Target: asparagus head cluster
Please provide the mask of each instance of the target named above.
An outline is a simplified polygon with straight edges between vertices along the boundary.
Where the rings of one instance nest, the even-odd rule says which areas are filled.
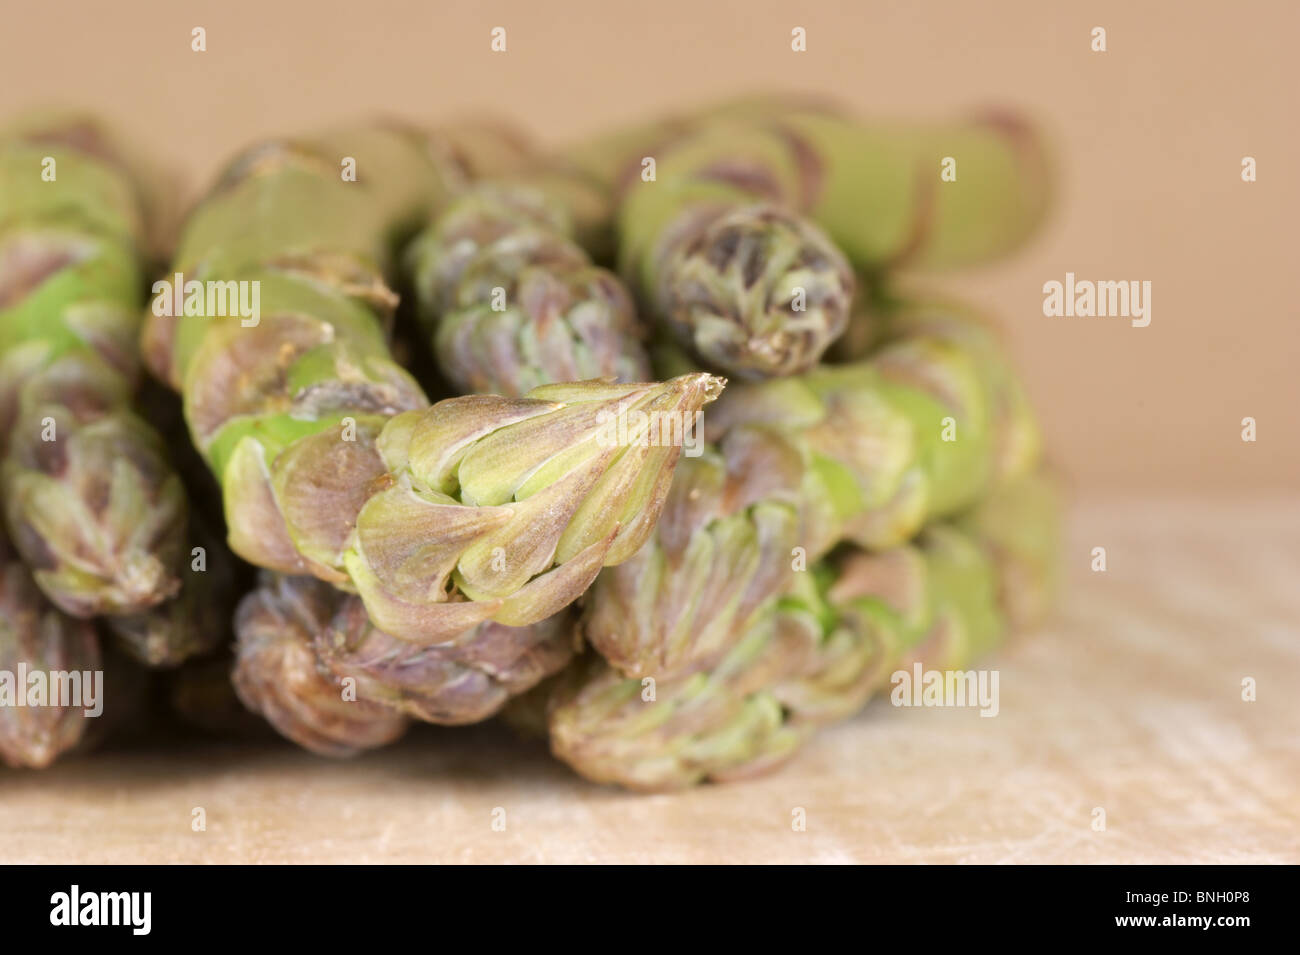
[[[284,149],[242,164],[193,215],[180,243],[174,271],[202,282],[249,281],[259,285],[261,314],[255,327],[228,316],[182,315],[168,332],[152,339],[170,343],[169,376],[182,387],[191,435],[221,481],[232,545],[241,556],[259,566],[289,574],[307,574],[359,592],[374,622],[397,637],[432,645],[488,619],[522,627],[571,604],[603,564],[617,562],[636,549],[652,527],[680,448],[607,442],[609,416],[691,415],[720,392],[720,379],[701,373],[657,384],[546,386],[521,397],[469,396],[428,405],[418,384],[391,358],[383,331],[383,311],[393,302],[383,278],[389,239],[414,210],[429,207],[444,187],[416,139],[389,130],[367,130],[348,141],[363,178],[346,182],[325,147]]]
[[[710,451],[680,467],[655,535],[628,561],[599,575],[586,600],[581,625],[588,641],[627,676],[660,675],[716,658],[743,634],[757,613],[792,585],[801,567],[815,562],[844,540],[872,550],[899,546],[933,521],[959,514],[995,488],[1024,477],[1038,465],[1040,448],[1036,421],[995,335],[979,315],[953,304],[910,302],[870,319],[884,329],[878,349],[862,360],[787,378],[733,386],[709,415]]]
[[[190,583],[183,569],[186,503],[157,433],[130,412],[135,356],[181,396],[185,434],[212,480],[230,548],[259,572],[234,614],[234,653],[184,668],[172,694],[178,708],[213,728],[240,724],[234,699],[312,752],[345,757],[394,742],[414,721],[456,725],[526,708],[559,757],[588,778],[648,790],[749,775],[784,762],[819,727],[857,712],[900,665],[961,667],[1043,613],[1052,589],[1054,496],[1044,476],[1036,421],[995,333],[966,307],[893,294],[892,271],[976,264],[1010,252],[1041,220],[1047,184],[1042,149],[1026,125],[1000,118],[931,127],[863,123],[817,105],[768,98],[724,105],[539,158],[516,132],[490,122],[424,130],[384,122],[260,144],[239,154],[192,210],[146,307],[142,203],[124,166],[83,136],[21,131],[0,138],[0,418],[11,427],[0,476],[15,554],[0,552],[0,659],[92,665],[100,645],[83,616],[112,614],[103,628],[139,659],[167,666],[210,649],[213,630],[194,624],[229,614],[230,574]],[[0,757],[37,766],[79,742],[85,728],[75,711],[53,710],[0,723]],[[423,382],[400,362],[391,335],[413,320],[438,368]],[[61,186],[44,194],[23,180],[51,152]],[[37,436],[53,420],[58,441]]]
[[[232,548],[246,560],[278,575],[315,578],[344,592],[337,607],[306,582],[269,579],[241,620],[240,690],[294,738],[309,738],[294,713],[321,712],[313,680],[324,680],[336,697],[342,675],[359,678],[366,703],[450,723],[484,716],[510,691],[552,669],[561,656],[549,650],[528,665],[509,662],[536,644],[560,645],[548,621],[580,596],[601,568],[627,559],[654,529],[682,444],[657,440],[656,421],[689,421],[722,390],[722,378],[699,372],[664,382],[554,382],[511,395],[468,395],[429,404],[420,386],[392,357],[386,332],[396,298],[390,287],[401,243],[421,219],[453,199],[463,186],[464,169],[449,166],[439,139],[389,127],[366,127],[253,149],[236,161],[188,220],[175,255],[173,301],[156,301],[144,336],[150,366],[181,391],[191,437],[219,481]],[[212,289],[256,298],[258,312],[208,309]],[[260,637],[276,614],[311,640]],[[305,667],[300,695],[293,680],[266,680],[274,666]],[[384,732],[365,741],[391,738],[393,713],[385,712]],[[462,699],[471,683],[481,690],[473,702]],[[474,685],[469,670],[491,678]]]
[[[891,295],[887,272],[977,264],[1005,254],[1023,242],[1043,217],[1047,179],[1043,148],[1026,124],[999,117],[946,127],[865,125],[825,109],[767,100],[731,105],[705,117],[624,134],[571,154],[622,199],[617,216],[620,260],[642,303],[672,342],[654,351],[659,368],[718,367],[748,380],[732,386],[708,417],[709,452],[680,468],[657,532],[631,560],[601,572],[584,602],[580,631],[596,651],[559,677],[542,708],[554,751],[586,776],[638,788],[668,788],[755,772],[787,758],[815,726],[854,712],[894,667],[914,657],[953,667],[995,644],[1006,626],[1033,625],[1052,594],[1054,496],[1041,475],[1039,431],[1025,395],[991,327],[962,305]],[[771,336],[732,337],[738,347],[718,347],[719,314],[730,317],[733,332],[759,313],[739,306],[746,286],[702,264],[740,254],[751,277],[784,260],[781,253],[748,235],[709,235],[714,221],[776,206],[783,219],[816,228],[867,282],[852,315],[828,321],[834,310],[817,311],[800,359],[778,367],[760,357]],[[657,159],[657,178],[637,176],[637,149]],[[773,336],[800,326],[796,316],[768,325]],[[681,308],[680,289],[709,295]]]
[[[974,516],[965,527],[937,523],[913,542],[874,552],[854,548],[837,553],[811,572],[799,576],[794,587],[755,621],[725,655],[710,665],[677,671],[661,680],[629,679],[595,656],[558,677],[549,701],[548,720],[554,752],[588,778],[646,790],[675,789],[705,780],[723,781],[766,771],[786,760],[819,727],[853,714],[902,667],[918,662],[935,669],[960,669],[1005,638],[1008,596],[1016,592],[1019,605],[1044,606],[1051,596],[1053,556],[1036,542],[1055,540],[1055,505],[1049,486],[1034,475],[1005,487],[989,500],[1000,520]],[[1022,614],[1017,622],[1027,626],[1037,621]]]

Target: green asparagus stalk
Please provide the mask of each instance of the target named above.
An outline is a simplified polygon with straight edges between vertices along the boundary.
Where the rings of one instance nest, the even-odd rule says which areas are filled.
[[[398,129],[370,128],[330,136],[317,143],[264,147],[238,163],[189,220],[173,270],[190,282],[256,281],[261,309],[256,324],[196,307],[177,318],[153,314],[146,335],[151,366],[182,387],[191,436],[221,483],[232,549],[254,564],[288,574],[309,574],[360,594],[374,626],[395,637],[426,645],[444,643],[487,619],[511,626],[529,626],[564,608],[584,591],[601,566],[626,560],[653,528],[681,448],[648,440],[648,421],[690,418],[722,389],[722,380],[703,373],[655,384],[585,383],[539,387],[520,398],[469,396],[428,405],[417,384],[390,358],[382,318],[394,299],[382,280],[394,240],[450,189],[424,143]],[[339,156],[356,158],[357,182],[340,178]]]
[[[997,546],[948,524],[932,526],[914,543],[875,553],[855,549],[835,554],[816,570],[798,576],[794,590],[766,613],[717,665],[651,681],[627,679],[595,655],[558,677],[548,708],[552,751],[588,779],[644,790],[676,789],[708,780],[720,781],[760,773],[784,762],[819,727],[853,714],[899,669],[918,662],[935,669],[961,669],[1003,639],[1006,608],[998,606],[999,581],[1005,577],[1008,555],[1035,571],[1017,575],[1017,585],[1050,579],[1052,572],[1038,563],[1056,559],[1041,542],[1054,540],[1055,509],[1048,490],[1025,488],[1040,479],[1032,477],[998,492],[998,517],[1014,522],[1015,532],[1002,534]],[[1046,596],[1040,593],[1021,605],[1046,606]],[[1029,541],[1026,553],[1016,545]]]
[[[976,502],[992,485],[1024,474],[1036,464],[1042,447],[1031,409],[993,333],[974,314],[955,305],[918,304],[901,309],[889,318],[897,333],[866,361],[820,369],[796,378],[739,385],[709,416],[710,431],[724,434],[734,427],[772,427],[799,436],[808,456],[804,495],[807,551],[819,555],[841,538],[871,549],[906,541],[924,523],[954,514]]]
[[[623,382],[647,380],[650,372],[631,298],[614,275],[593,265],[586,252],[570,238],[570,217],[562,198],[552,197],[545,188],[506,182],[484,184],[454,199],[408,250],[407,257],[426,330],[432,335],[435,354],[445,378],[464,391],[518,396],[543,383],[608,377]]]
[[[86,706],[54,705],[48,697],[39,705],[29,705],[29,685],[23,677],[37,674],[44,679],[57,672],[80,672],[101,670],[99,640],[91,623],[66,616],[50,604],[35,584],[31,573],[0,533],[0,762],[12,767],[43,768],[83,740],[91,721],[86,715]]]
[[[363,596],[348,596],[311,577],[271,575],[240,606],[234,679],[241,700],[288,737],[324,755],[347,755],[391,742],[411,717],[445,723],[476,721],[568,661],[572,641],[561,613],[605,560],[614,560],[650,529],[678,448],[621,447],[606,443],[602,416],[643,411],[687,416],[719,386],[702,374],[664,386],[567,386],[529,399],[457,399],[430,408],[413,381],[392,362],[382,336],[393,297],[383,284],[381,267],[419,209],[441,205],[464,181],[505,160],[459,126],[457,136],[421,140],[393,130],[367,130],[329,142],[265,147],[233,165],[214,201],[233,208],[199,213],[179,259],[198,275],[221,274],[204,256],[237,261],[242,253],[225,247],[224,222],[263,238],[267,266],[250,259],[227,274],[258,274],[282,300],[249,336],[273,336],[232,355],[248,339],[238,331],[163,320],[153,323],[150,337],[154,366],[185,386],[187,414],[196,434],[223,487],[232,542],[245,557],[278,571],[311,572]],[[329,150],[357,155],[361,187],[406,184],[397,195],[346,194],[327,177]],[[237,363],[263,363],[251,394],[227,394],[224,375]],[[338,425],[349,417],[361,421],[360,441],[346,441]],[[274,338],[291,341],[304,330],[316,337],[297,348],[271,348]],[[201,390],[209,377],[218,403],[233,399],[239,406],[211,408]],[[294,232],[305,207],[313,220]]]
[[[63,120],[12,129],[0,135],[0,433],[6,435],[0,478],[9,533],[42,590],[62,610],[77,617],[138,613],[157,605],[177,590],[176,568],[184,545],[185,499],[159,437],[130,407],[137,360],[135,343],[144,289],[142,270],[147,238],[141,199],[130,174],[95,125],[83,120]]]
[[[609,134],[564,150],[568,164],[629,202],[647,206],[645,223],[662,214],[662,200],[638,181],[644,157],[656,158],[659,184],[671,179],[704,196],[719,190],[741,196],[760,193],[810,216],[826,230],[859,272],[876,273],[886,269],[938,269],[976,265],[995,260],[1020,246],[1042,222],[1050,197],[1050,159],[1041,134],[1023,117],[1004,111],[986,111],[947,124],[858,120],[832,105],[801,98],[763,96],[714,106],[689,117],[663,120]],[[623,218],[633,231],[623,239],[644,238],[636,213]]]
[[[662,116],[645,123],[605,131],[592,138],[569,145],[547,158],[539,172],[534,166],[527,178],[544,181],[549,191],[563,190],[573,197],[570,202],[580,208],[578,234],[583,245],[601,265],[615,262],[618,254],[617,210],[623,196],[646,174],[645,160],[668,155],[673,148],[720,121],[761,120],[776,110],[809,110],[841,115],[842,111],[832,104],[802,95],[766,94],[711,106],[701,111]]]
[[[871,274],[894,268],[938,268],[974,264],[1002,256],[1021,244],[1040,222],[1047,204],[1048,174],[1043,144],[1025,121],[1003,113],[947,125],[863,124],[819,104],[767,97],[714,107],[695,116],[622,131],[564,152],[568,165],[623,199],[617,219],[622,269],[653,315],[705,364],[743,378],[782,376],[809,369],[844,330],[853,287],[841,251],[856,270]],[[653,179],[643,163],[655,160]]]
[[[617,669],[629,677],[662,676],[717,661],[792,584],[800,567],[816,561],[844,538],[875,550],[900,545],[927,523],[962,511],[993,489],[1029,473],[1038,462],[1040,446],[1032,412],[993,332],[971,310],[950,304],[911,303],[871,320],[883,330],[884,342],[868,360],[790,378],[735,386],[709,414],[709,429],[716,442],[703,456],[681,463],[659,523],[648,543],[625,563],[601,572],[584,602],[581,626],[588,641]]]

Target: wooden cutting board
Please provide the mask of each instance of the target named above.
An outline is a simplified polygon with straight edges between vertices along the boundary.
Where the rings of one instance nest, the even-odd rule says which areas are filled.
[[[825,731],[784,769],[759,780],[649,797],[586,784],[549,758],[542,745],[519,740],[499,726],[424,731],[389,750],[338,764],[281,745],[194,744],[182,752],[150,747],[93,754],[40,773],[0,772],[0,862],[131,862],[1300,862],[1300,504],[1277,501],[1090,502],[1074,509],[1069,545],[1070,585],[1057,620],[999,655],[1000,713],[984,719],[973,709],[897,709],[880,700],[850,722]],[[1106,546],[1108,571],[1090,571],[1090,552]],[[1256,681],[1256,701],[1241,699],[1246,677]],[[191,830],[196,807],[206,816],[206,831]],[[802,809],[805,831],[791,824]]]

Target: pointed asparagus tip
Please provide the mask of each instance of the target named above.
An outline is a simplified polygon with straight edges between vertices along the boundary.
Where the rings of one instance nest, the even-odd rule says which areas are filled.
[[[698,396],[698,405],[703,405],[712,402],[718,398],[727,384],[727,378],[703,372],[698,372],[679,376],[666,383],[684,396],[689,395]]]
[[[727,378],[714,375],[705,375],[703,385],[705,403],[711,402],[717,399],[721,394],[727,384]]]

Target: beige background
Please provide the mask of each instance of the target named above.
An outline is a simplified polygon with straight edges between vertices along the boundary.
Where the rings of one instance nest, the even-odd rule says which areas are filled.
[[[1238,494],[1295,488],[1300,469],[1299,317],[1295,294],[1298,137],[1297,3],[1289,2],[1046,3],[1034,0],[981,3],[665,0],[635,4],[593,0],[439,2],[203,2],[80,2],[5,7],[0,46],[0,115],[48,101],[85,105],[116,119],[152,152],[183,167],[196,188],[223,158],[254,137],[300,129],[375,110],[431,119],[479,109],[505,113],[553,142],[646,114],[754,89],[833,91],[866,112],[939,117],[991,101],[1023,106],[1050,126],[1060,153],[1063,186],[1054,220],[1035,246],[1004,265],[946,281],[1003,316],[1048,429],[1052,452],[1081,489],[1200,490]],[[1137,330],[1121,319],[1043,318],[1041,285],[1069,270],[1081,278],[1152,281],[1153,323]],[[1259,443],[1243,444],[1239,421],[1248,414],[1259,419]],[[1089,31],[1098,24],[1108,30],[1109,52],[1091,53]],[[489,52],[489,29],[507,27],[508,53]],[[790,28],[808,29],[808,53],[789,51]],[[1259,182],[1240,181],[1242,156],[1258,159]],[[207,28],[208,52],[189,51],[193,26]]]

